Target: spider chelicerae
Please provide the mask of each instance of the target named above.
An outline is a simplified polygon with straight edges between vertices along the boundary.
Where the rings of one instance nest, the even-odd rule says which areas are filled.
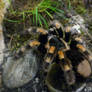
[[[87,49],[85,47],[81,38],[81,36],[75,34],[71,34],[71,27],[67,27],[64,29],[59,21],[55,20],[51,23],[51,24],[48,30],[46,30],[42,28],[35,28],[33,27],[27,30],[26,33],[27,34],[38,34],[38,40],[34,39],[29,41],[27,45],[24,47],[20,48],[20,49],[17,54],[23,53],[25,49],[30,48],[34,48],[36,47],[44,61],[43,64],[45,72],[48,72],[48,69],[50,65],[54,62],[55,62],[60,65],[60,66],[64,73],[64,77],[66,81],[66,82],[68,85],[72,85],[74,84],[76,80],[75,71],[81,76],[84,78],[88,78],[91,74],[92,73],[91,64],[92,59],[91,55]],[[25,32],[24,33],[25,35]]]

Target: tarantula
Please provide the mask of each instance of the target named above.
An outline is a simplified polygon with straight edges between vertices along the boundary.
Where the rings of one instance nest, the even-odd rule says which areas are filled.
[[[91,67],[91,63],[92,59],[90,54],[83,44],[82,40],[78,35],[74,34],[72,36],[71,32],[70,27],[66,27],[66,29],[64,29],[60,22],[55,20],[55,21],[52,22],[50,26],[48,31],[42,28],[31,28],[24,32],[25,35],[25,33],[28,34],[38,34],[38,40],[35,40],[35,39],[28,42],[28,44],[24,47],[23,47],[19,50],[18,54],[23,53],[26,48],[32,48],[37,47],[37,50],[41,53],[41,57],[42,56],[44,60],[43,64],[44,68],[45,71],[48,72],[48,69],[50,65],[54,62],[58,63],[63,71],[64,72],[64,76],[66,81],[68,85],[72,85],[74,84],[76,80],[75,71],[81,76],[85,78],[88,78],[91,74],[92,72]]]

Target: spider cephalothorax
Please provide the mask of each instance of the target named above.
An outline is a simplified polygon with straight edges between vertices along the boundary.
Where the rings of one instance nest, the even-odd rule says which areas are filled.
[[[64,76],[66,81],[68,85],[73,85],[75,83],[76,79],[75,72],[76,72],[81,76],[85,78],[89,77],[91,74],[91,66],[90,61],[92,61],[90,54],[86,49],[83,44],[82,41],[83,43],[82,39],[78,38],[78,36],[75,37],[75,36],[71,34],[71,27],[67,27],[64,29],[59,21],[55,20],[51,23],[51,24],[48,30],[48,31],[42,28],[31,28],[28,30],[27,31],[28,34],[39,34],[38,39],[38,40],[35,39],[28,42],[28,43],[25,47],[20,49],[18,53],[21,52],[23,53],[25,49],[30,48],[34,48],[35,46],[40,53],[44,61],[43,64],[45,72],[48,72],[48,69],[51,63],[52,64],[54,62],[58,63],[63,71],[64,72]]]

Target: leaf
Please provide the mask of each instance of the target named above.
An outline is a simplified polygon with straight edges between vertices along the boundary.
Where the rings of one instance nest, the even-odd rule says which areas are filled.
[[[64,11],[60,9],[57,9],[56,7],[57,12],[64,13]]]
[[[46,26],[47,29],[48,27],[48,26],[47,22],[41,14],[39,14],[40,17],[43,21]]]
[[[8,21],[9,22],[15,23],[19,23],[23,20],[18,21],[20,20],[13,20],[5,18],[4,20]]]
[[[45,11],[50,18],[53,19],[53,17],[46,9]]]
[[[35,10],[36,14],[35,12],[36,18],[36,26],[38,22],[38,7],[36,7],[36,12]]]
[[[39,23],[42,28],[42,22],[40,16],[39,17]]]
[[[25,19],[25,13],[23,11],[22,15],[23,17],[23,22]]]
[[[68,8],[71,9],[71,4],[70,0],[69,1]]]
[[[35,15],[33,10],[33,24],[35,24]]]

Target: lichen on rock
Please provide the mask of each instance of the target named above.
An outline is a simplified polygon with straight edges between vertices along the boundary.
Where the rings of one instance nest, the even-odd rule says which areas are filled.
[[[13,88],[20,87],[24,85],[34,78],[34,76],[35,76],[38,69],[38,65],[37,64],[38,60],[36,56],[37,55],[34,55],[32,50],[28,50],[30,51],[25,51],[25,53],[17,59],[14,58],[14,56],[7,57],[6,62],[4,66],[3,73],[3,79],[4,85],[8,87],[9,88]]]
[[[2,25],[4,18],[5,12],[6,14],[7,9],[9,6],[9,1],[7,0],[0,0],[0,66],[2,64],[3,60],[4,53],[3,52],[5,48],[5,46],[3,34],[3,25]]]

